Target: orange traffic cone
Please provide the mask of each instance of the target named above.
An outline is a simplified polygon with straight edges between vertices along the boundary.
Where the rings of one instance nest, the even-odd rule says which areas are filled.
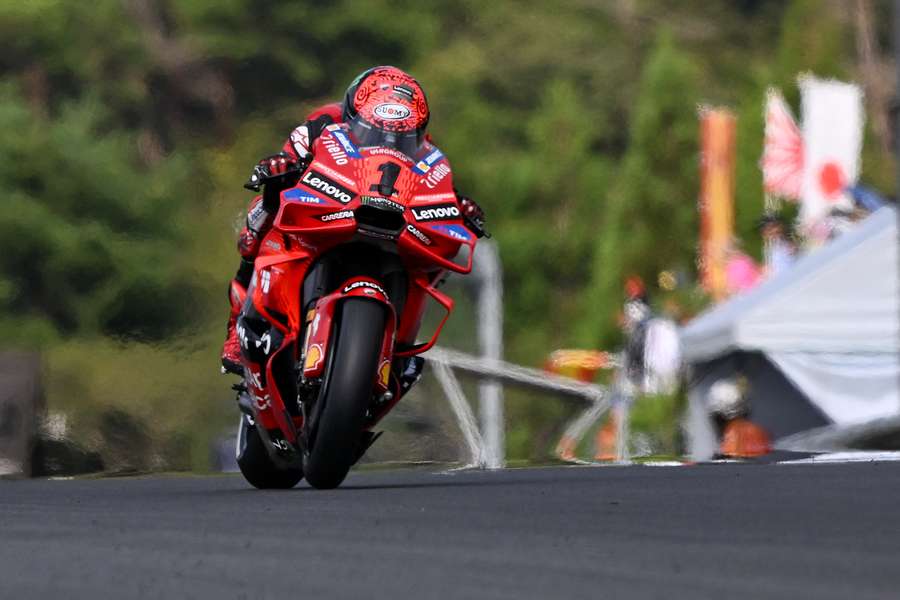
[[[617,459],[617,438],[618,426],[616,413],[612,410],[607,421],[597,432],[595,440],[596,449],[595,460],[602,461],[613,461]]]
[[[577,440],[569,436],[563,436],[560,440],[556,448],[556,455],[562,460],[570,462],[574,462],[576,459],[575,451],[577,443]]]
[[[720,448],[720,453],[725,456],[737,458],[750,458],[768,454],[771,450],[770,438],[764,429],[748,420],[742,418],[738,418],[726,423]]]

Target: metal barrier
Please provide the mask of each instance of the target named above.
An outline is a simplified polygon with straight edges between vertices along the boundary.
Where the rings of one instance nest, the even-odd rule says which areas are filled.
[[[0,477],[18,477],[31,475],[31,458],[37,432],[39,419],[43,412],[43,398],[40,379],[41,366],[39,354],[33,353],[3,352],[0,356]]]
[[[485,439],[503,440],[503,424],[502,410],[483,411],[480,427],[454,373],[454,369],[489,382],[509,384],[553,393],[575,401],[585,407],[584,412],[567,427],[566,433],[578,434],[579,438],[610,406],[607,390],[604,386],[585,383],[551,374],[541,370],[525,367],[500,360],[475,356],[444,348],[436,347],[425,353],[459,423],[470,454],[470,466],[489,469],[502,468],[505,463],[503,449],[485,444]]]

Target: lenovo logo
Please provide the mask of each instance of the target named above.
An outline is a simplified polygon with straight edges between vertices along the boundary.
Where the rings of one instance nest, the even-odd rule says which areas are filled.
[[[428,221],[454,219],[460,217],[460,212],[458,208],[455,204],[444,204],[440,205],[435,205],[424,208],[411,208],[413,215],[417,221]]]
[[[345,204],[349,203],[355,195],[352,191],[344,187],[322,174],[314,170],[310,170],[303,174],[302,183],[333,199]]]

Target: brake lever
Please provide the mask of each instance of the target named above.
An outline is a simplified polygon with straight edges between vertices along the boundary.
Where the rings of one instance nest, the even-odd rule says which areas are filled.
[[[490,239],[492,236],[486,229],[483,221],[474,219],[465,215],[464,220],[466,226],[475,233],[477,238],[486,238]]]
[[[248,180],[244,183],[243,187],[248,190],[259,192],[265,180],[261,173],[261,169],[258,164],[254,168]]]
[[[276,175],[269,175],[262,166],[256,165],[248,180],[243,185],[244,188],[255,192],[259,192],[262,185],[282,179],[290,175],[301,173],[308,167],[309,161],[298,161],[295,167],[290,168],[283,173]]]

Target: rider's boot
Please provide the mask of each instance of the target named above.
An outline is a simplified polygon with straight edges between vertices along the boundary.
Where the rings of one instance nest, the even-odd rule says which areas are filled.
[[[236,322],[246,298],[246,287],[236,278],[230,283],[229,298],[231,306],[227,329],[226,339],[223,345],[221,359],[223,372],[243,375],[243,367],[241,361],[240,343],[236,329]]]
[[[426,360],[420,356],[414,356],[407,359],[399,378],[400,388],[400,397],[402,398],[413,386],[420,379]]]

